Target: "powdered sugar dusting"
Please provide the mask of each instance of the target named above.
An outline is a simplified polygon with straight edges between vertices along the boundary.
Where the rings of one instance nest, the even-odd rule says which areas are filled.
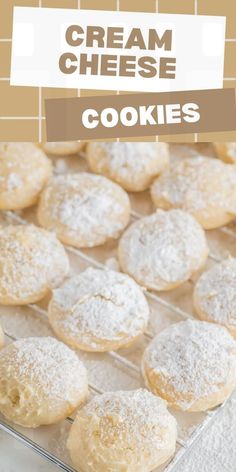
[[[119,171],[119,175],[125,177],[130,176],[130,174],[135,168],[135,172],[140,173],[140,172],[149,173],[150,163],[159,161],[159,168],[161,168],[162,154],[166,157],[168,146],[164,143],[153,143],[141,142],[137,143],[129,142],[123,142],[115,143],[99,143],[95,145],[104,149],[108,153],[109,159],[109,167],[115,171]],[[158,151],[160,155],[158,157]],[[166,159],[164,163],[166,165]]]
[[[53,229],[59,224],[63,225],[65,231],[73,237],[78,237],[89,245],[95,244],[98,239],[103,239],[111,237],[117,237],[128,222],[130,207],[128,196],[120,187],[103,177],[84,173],[55,177],[44,193],[41,210],[43,221],[46,213],[48,228]]]
[[[215,265],[208,271],[201,276],[196,285],[195,290],[195,297],[197,297],[197,303],[200,309],[205,312],[208,318],[209,319],[216,322],[236,327],[236,259],[231,257],[221,263]]]
[[[98,223],[102,218],[107,217],[113,211],[115,212],[118,218],[122,214],[123,210],[122,206],[112,198],[112,195],[106,195],[102,192],[98,193],[95,191],[83,198],[80,196],[75,196],[62,202],[59,208],[59,218],[62,223],[74,231],[83,230],[83,227],[88,228],[94,226],[94,219],[95,217]],[[109,232],[110,230],[115,231],[119,229],[121,225],[120,225],[119,221],[113,223],[112,227],[107,219],[103,221],[106,226],[106,230]],[[96,213],[94,210],[96,207]]]
[[[76,390],[83,390],[86,383],[86,370],[76,354],[70,349],[62,343],[51,337],[29,338],[16,341],[0,351],[0,379],[4,379],[4,377],[14,379],[22,385],[27,385],[34,388],[35,402],[38,396],[42,402],[55,398],[70,402],[72,394],[72,400]],[[51,402],[51,409],[55,406]]]
[[[204,472],[235,472],[236,454],[236,391],[225,406],[213,420],[212,423],[205,433],[206,434],[201,434],[195,445],[191,449],[175,467],[176,472],[195,472],[199,471]]]
[[[16,189],[21,187],[23,185],[23,181],[20,175],[16,174],[17,173],[10,172],[8,176],[4,177],[0,176],[0,183],[6,184],[5,185],[7,191],[12,191]]]
[[[38,292],[45,291],[56,286],[63,280],[69,269],[69,262],[63,247],[56,239],[55,235],[32,225],[18,225],[14,226],[10,225],[5,228],[0,228],[0,296],[3,301],[5,297],[22,300],[33,295],[37,295]]]
[[[236,214],[236,168],[230,164],[226,164],[218,160],[202,156],[196,156],[174,162],[169,171],[165,172],[162,176],[155,181],[152,187],[152,198],[157,202],[163,198],[172,205],[189,211],[206,210],[210,207],[222,209],[230,213]]]
[[[158,449],[167,447],[170,443],[170,441],[174,441],[173,432],[176,428],[176,421],[167,410],[165,402],[144,389],[139,389],[132,391],[118,391],[97,396],[92,399],[81,411],[82,415],[95,415],[100,418],[99,427],[99,432],[102,443],[108,445],[114,444],[114,437],[119,443],[119,447],[123,447],[127,450],[130,446],[131,450],[135,447],[143,451],[144,446],[147,455],[149,451],[151,455]],[[115,419],[109,422],[109,418]]]
[[[159,210],[157,212],[134,223],[130,227],[124,234],[120,243],[119,250],[120,262],[124,270],[135,277],[138,281],[143,280],[144,285],[150,286],[157,289],[161,289],[167,283],[173,283],[186,280],[190,277],[193,272],[197,270],[202,263],[208,252],[204,233],[202,229],[195,219],[188,214],[180,210],[174,210],[167,212]]]
[[[143,332],[148,322],[149,308],[146,300],[141,290],[135,282],[129,277],[123,274],[108,270],[102,270],[90,268],[82,273],[68,280],[61,288],[54,290],[53,297],[49,310],[49,317],[53,326],[74,339],[94,347],[103,340],[108,341],[126,341],[130,338],[134,337]]]
[[[236,364],[236,343],[225,328],[211,323],[193,320],[188,320],[170,326],[155,337],[146,350],[144,356],[144,364],[148,369],[152,369],[156,373],[165,377],[168,384],[174,387],[177,393],[183,395],[183,401],[177,401],[183,408],[187,408],[198,399],[206,397],[210,394],[218,391],[228,380],[233,373],[235,378]],[[148,377],[146,368],[145,372]]]
[[[46,155],[37,146],[32,143],[6,143],[2,142],[0,145],[0,183],[1,191],[13,192],[13,191],[26,185],[31,188],[35,188],[35,191],[40,190],[50,175],[52,166]]]
[[[92,169],[113,179],[122,185],[130,187],[130,190],[142,190],[150,185],[154,177],[167,168],[169,161],[169,156],[168,145],[165,143],[145,143],[140,142],[136,143],[132,142],[106,143],[90,143],[88,149],[88,160]]]

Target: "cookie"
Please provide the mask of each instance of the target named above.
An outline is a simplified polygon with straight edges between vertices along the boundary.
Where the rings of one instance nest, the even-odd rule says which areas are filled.
[[[87,160],[92,171],[96,173],[104,175],[118,183],[126,190],[132,192],[136,192],[146,190],[157,176],[169,167],[169,148],[167,143],[136,142],[121,142],[117,143],[113,142],[109,143],[103,142],[92,143],[92,142],[87,145]]]
[[[205,229],[212,229],[225,225],[234,219],[236,215],[236,166],[224,163],[219,160],[202,156],[196,156],[174,162],[169,171],[163,173],[159,178],[155,180],[152,186],[151,191],[152,200],[157,208],[167,209],[174,208],[180,208],[191,213]]]
[[[195,286],[194,293],[194,306],[198,316],[203,320],[220,324],[226,327],[235,338],[236,336],[236,258],[231,257],[215,265],[206,272],[201,275]]]
[[[40,193],[52,174],[52,166],[50,161],[41,149],[31,143],[6,143],[2,142],[0,145],[0,210],[13,210],[22,209],[34,205],[37,201]]]
[[[85,472],[101,472],[105,471],[114,472],[150,472],[166,461],[174,454],[176,443],[176,420],[168,411],[164,401],[144,389],[139,389],[132,391],[123,391],[109,392],[95,397],[84,407],[80,410],[70,431],[67,445],[74,465]]]
[[[204,411],[220,404],[229,396],[236,387],[236,342],[224,327],[211,323],[191,319],[171,325],[162,331],[154,338],[146,349],[143,356],[142,369],[146,384],[151,391],[166,400],[171,407],[187,411]]]
[[[57,156],[71,155],[79,153],[84,147],[86,143],[74,141],[69,141],[67,142],[44,142],[42,146],[45,152],[52,155]]]
[[[69,279],[59,288],[53,291],[53,296],[48,311],[50,324],[59,338],[73,347],[87,351],[95,351],[100,352],[114,350],[127,345],[134,341],[143,333],[147,326],[149,315],[149,306],[141,289],[129,276],[114,271],[89,268],[80,274]]]
[[[170,290],[180,285],[189,279],[196,272],[204,266],[208,255],[208,250],[205,235],[203,230],[197,221],[189,214],[181,210],[172,210],[168,211],[158,210],[157,212],[149,216],[144,217],[130,225],[121,237],[118,250],[119,263],[123,271],[131,276],[141,285],[147,288],[157,290]]]
[[[40,224],[45,228],[54,231],[60,240],[66,244],[81,248],[92,247],[101,245],[110,240],[118,238],[129,222],[130,214],[130,204],[128,196],[124,190],[116,184],[112,182],[105,177],[82,172],[82,173],[59,176],[53,178],[43,192],[40,199],[38,211],[38,219]]]
[[[8,345],[0,351],[0,412],[9,420],[21,426],[35,428],[41,425],[47,425],[59,422],[71,414],[85,399],[88,393],[87,374],[84,366],[75,353],[62,343],[51,337],[24,338]]]
[[[22,305],[35,302],[41,299],[49,293],[54,288],[61,284],[69,269],[69,261],[64,249],[60,242],[56,239],[55,235],[43,229],[27,224],[29,225],[11,225],[0,229],[0,304],[9,305]]]

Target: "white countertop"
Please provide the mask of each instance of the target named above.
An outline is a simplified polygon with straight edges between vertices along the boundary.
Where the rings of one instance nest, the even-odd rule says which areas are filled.
[[[190,452],[179,463],[176,467],[176,472],[236,472],[236,392],[233,397],[215,419],[207,430],[193,446]],[[24,446],[4,433],[0,431],[0,472],[59,472],[60,469],[41,458]]]

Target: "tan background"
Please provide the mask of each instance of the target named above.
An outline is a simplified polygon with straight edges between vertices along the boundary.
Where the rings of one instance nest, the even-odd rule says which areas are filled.
[[[47,89],[16,87],[10,87],[9,81],[10,71],[11,40],[12,28],[12,14],[13,6],[29,6],[42,7],[71,8],[138,11],[168,13],[222,15],[227,17],[226,47],[224,78],[224,87],[236,87],[236,0],[230,0],[111,0],[0,0],[0,141],[41,141],[46,139],[45,128],[45,121],[44,98],[52,98],[110,94],[110,91]],[[218,140],[225,141],[236,141],[236,131],[220,133],[161,136],[155,140],[174,142],[214,141]],[[152,140],[156,138],[140,138],[140,140]]]

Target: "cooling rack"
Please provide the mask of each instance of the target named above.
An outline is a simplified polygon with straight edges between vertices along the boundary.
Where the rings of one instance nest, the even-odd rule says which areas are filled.
[[[161,293],[146,291],[147,298],[151,313],[149,326],[144,335],[131,347],[114,352],[100,354],[79,352],[80,357],[88,368],[89,378],[90,395],[100,394],[105,391],[121,389],[134,389],[144,385],[140,373],[140,362],[143,351],[153,336],[166,326],[184,319],[194,317],[194,312],[192,304],[192,292],[196,277],[171,292]],[[0,429],[12,436],[61,469],[68,472],[76,472],[71,463],[66,448],[66,441],[73,417],[68,418],[59,424],[40,428],[34,430],[22,428],[7,421],[0,415]],[[24,307],[0,307],[0,320],[6,335],[6,341],[11,342],[22,337],[53,335],[47,319],[47,310],[48,298],[36,304],[30,304]],[[178,422],[178,437],[175,455],[165,464],[154,471],[156,472],[169,472],[173,471],[184,455],[190,452],[192,446],[202,434],[206,434],[208,426],[224,407],[225,403],[209,412],[187,413],[172,411]],[[80,250],[66,246],[71,265],[71,273],[75,274],[90,266],[102,268],[111,267],[116,262],[117,240],[98,248]],[[231,254],[236,257],[236,228],[235,223],[223,228],[206,232],[210,251],[207,268]],[[53,159],[54,167],[56,173],[74,172],[88,169],[83,155],[70,157]],[[148,191],[137,194],[131,194],[132,221],[153,211]],[[35,207],[21,212],[1,212],[0,217],[0,224],[25,224],[29,222],[37,223]],[[171,149],[172,158],[186,158],[191,154],[196,153],[196,147],[173,145]],[[207,145],[203,146],[197,145],[206,155],[214,155],[211,146]]]

